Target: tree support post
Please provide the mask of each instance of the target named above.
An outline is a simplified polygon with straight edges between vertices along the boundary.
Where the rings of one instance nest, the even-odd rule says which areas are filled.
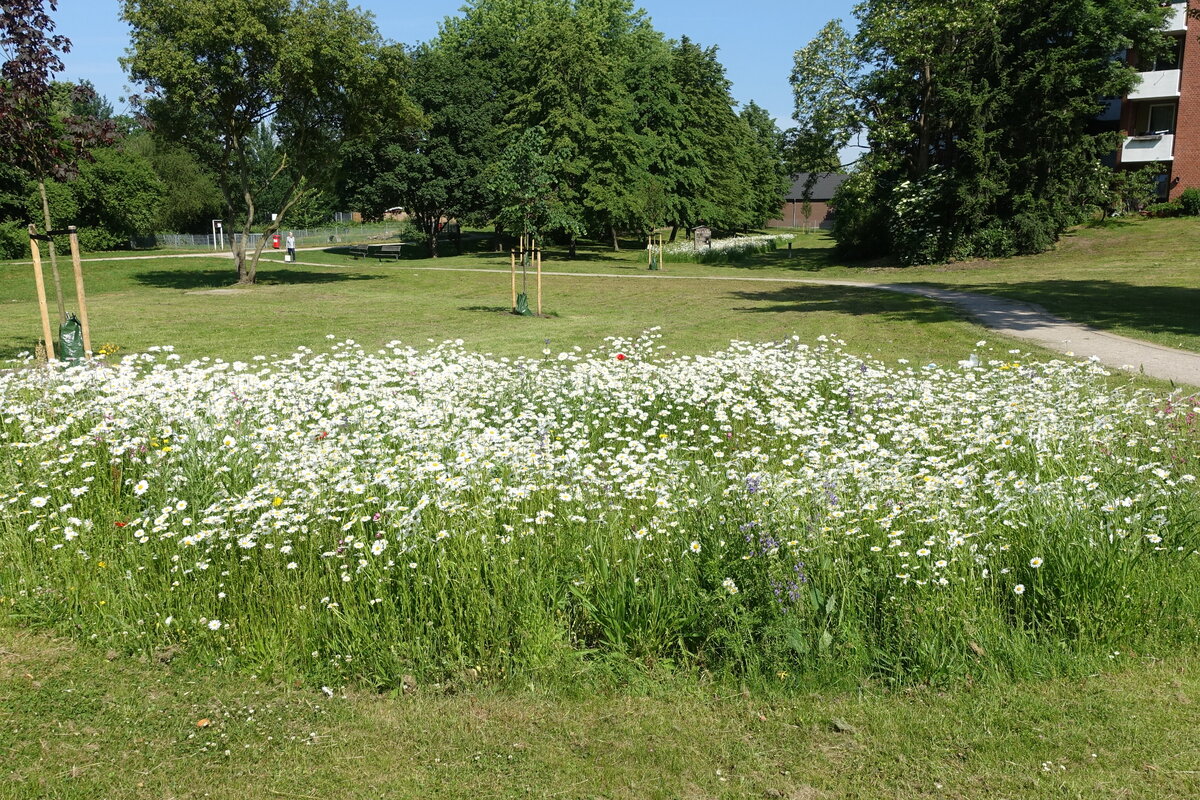
[[[537,315],[542,317],[542,252],[539,246],[534,251],[536,260],[537,278]]]
[[[510,250],[510,265],[511,287],[511,310],[516,314],[517,306],[516,271],[516,249]]]
[[[29,224],[30,245],[33,261],[39,307],[48,362],[55,360],[48,305],[46,296],[40,252],[37,242],[38,236],[34,224]]]
[[[90,337],[89,323],[83,276],[80,257],[77,230],[75,226],[68,226],[72,262],[84,344],[86,358],[91,359],[93,352]]]

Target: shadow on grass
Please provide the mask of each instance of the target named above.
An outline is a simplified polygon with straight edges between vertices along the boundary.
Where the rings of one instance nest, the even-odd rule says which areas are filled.
[[[828,312],[860,316],[875,316],[888,321],[935,323],[959,320],[963,318],[953,307],[924,298],[876,290],[837,286],[804,285],[759,292],[736,292],[731,295],[740,299],[765,305],[734,308],[738,311],[753,313],[789,313]]]
[[[506,306],[480,306],[466,306],[460,307],[456,310],[468,312],[512,313],[512,309]]]
[[[1038,304],[1055,314],[1102,329],[1125,328],[1148,333],[1200,337],[1200,289],[1174,286],[1140,286],[1108,280],[1046,280],[1006,283],[977,284],[947,287],[964,291],[984,293]]]
[[[236,274],[230,269],[212,269],[208,270],[159,270],[134,274],[133,278],[142,285],[156,288],[188,290],[218,288],[229,288],[235,285]],[[375,280],[384,276],[337,272],[320,272],[289,269],[260,269],[257,273],[257,285],[280,285],[323,284],[352,281]]]
[[[28,337],[22,338],[15,336],[0,336],[0,362],[15,359],[21,352],[33,352],[37,342],[41,340],[41,335],[32,332]],[[11,368],[14,365],[0,363],[0,370]]]

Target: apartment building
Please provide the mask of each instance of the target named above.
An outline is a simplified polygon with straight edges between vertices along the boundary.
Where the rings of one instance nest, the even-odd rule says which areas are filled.
[[[1200,20],[1189,18],[1188,7],[1200,8],[1200,0],[1182,0],[1170,3],[1170,14],[1164,33],[1171,40],[1168,52],[1156,59],[1142,59],[1135,53],[1127,55],[1141,74],[1141,83],[1127,97],[1110,101],[1107,108],[1097,119],[1100,127],[1122,132],[1124,139],[1114,159],[1117,165],[1134,169],[1153,163],[1162,165],[1163,171],[1160,176],[1160,195],[1174,199],[1186,188],[1200,185]]]

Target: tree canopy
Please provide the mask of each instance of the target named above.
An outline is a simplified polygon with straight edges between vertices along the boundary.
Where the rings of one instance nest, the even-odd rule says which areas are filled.
[[[381,55],[383,43],[369,15],[348,6],[345,0],[124,0],[123,17],[132,27],[132,46],[124,63],[133,78],[148,88],[141,105],[159,132],[183,145],[214,172],[228,219],[240,218],[240,235],[232,236],[239,282],[253,282],[265,235],[248,259],[246,249],[260,199],[275,185],[278,221],[266,229],[269,235],[295,205],[313,191],[334,182],[340,149],[348,141],[376,130],[384,118],[409,107],[400,81],[388,71],[397,62]],[[262,123],[268,123],[279,152],[275,168],[269,175],[256,179],[252,143]]]
[[[859,30],[851,37],[838,22],[829,23],[811,43],[796,53],[792,78],[796,99],[797,134],[814,152],[827,157],[861,134],[871,147],[839,194],[834,236],[842,248],[859,256],[889,251],[906,264],[954,257],[1003,255],[1044,250],[1097,199],[1099,157],[1116,146],[1112,135],[1092,131],[1091,126],[1105,98],[1127,94],[1137,77],[1116,55],[1132,46],[1148,53],[1162,47],[1160,31],[1166,12],[1156,0],[1092,0],[1070,4],[1043,0],[867,0],[855,8]]]
[[[487,101],[481,103],[467,92],[434,98],[417,82],[412,88],[435,131],[438,118],[453,113],[471,118],[478,133],[472,140],[445,141],[440,151],[418,147],[434,172],[460,158],[496,159],[534,127],[543,130],[548,150],[556,155],[553,181],[563,218],[579,225],[559,228],[557,234],[573,239],[574,235],[610,236],[616,247],[620,231],[643,234],[660,225],[690,226],[703,223],[733,231],[757,226],[776,214],[783,196],[782,155],[775,144],[780,132],[765,113],[738,114],[715,48],[666,39],[629,0],[472,0],[459,16],[446,19],[439,34],[417,57],[417,63],[440,56],[457,65],[470,65],[470,80]],[[473,193],[455,212],[498,220],[503,198]],[[465,108],[450,110],[461,99],[469,101]]]

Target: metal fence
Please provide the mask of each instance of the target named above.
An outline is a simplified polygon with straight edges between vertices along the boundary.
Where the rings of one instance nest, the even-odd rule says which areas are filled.
[[[331,245],[363,240],[385,240],[397,237],[402,232],[399,226],[384,227],[336,226],[326,228],[306,229],[284,229],[279,232],[282,247],[289,230],[294,234],[298,246]],[[216,238],[211,234],[181,234],[159,233],[133,240],[131,244],[137,249],[161,248],[189,249],[204,248],[217,250],[231,248],[231,237],[241,237],[240,233],[228,232]],[[264,234],[252,232],[247,239],[247,248],[255,248]]]

